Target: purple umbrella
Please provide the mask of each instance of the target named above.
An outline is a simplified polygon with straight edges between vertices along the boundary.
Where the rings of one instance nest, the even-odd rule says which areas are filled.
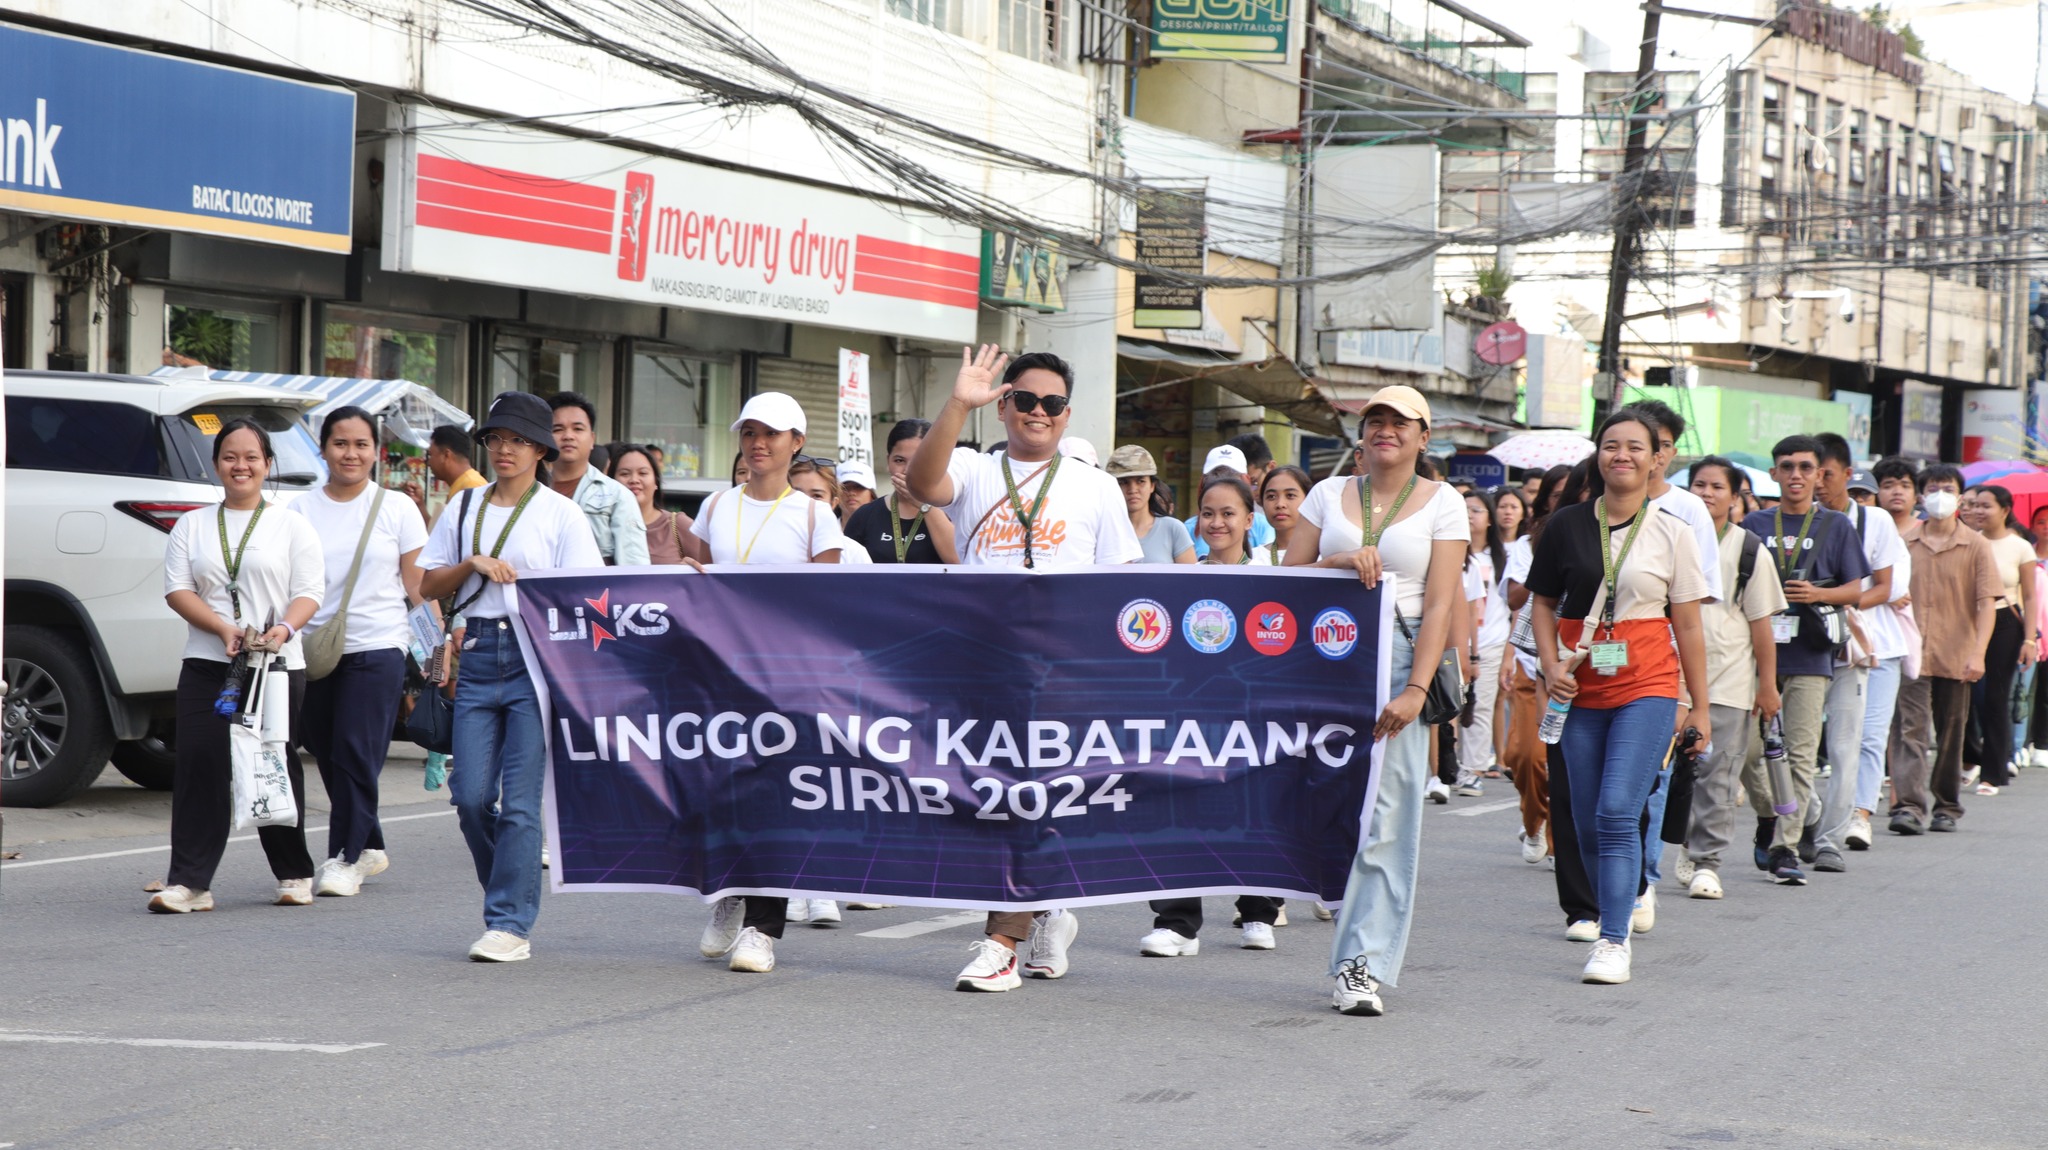
[[[2031,463],[2020,461],[1979,461],[1962,466],[1961,471],[1967,484],[1974,485],[2015,474],[2038,474],[2042,469]]]

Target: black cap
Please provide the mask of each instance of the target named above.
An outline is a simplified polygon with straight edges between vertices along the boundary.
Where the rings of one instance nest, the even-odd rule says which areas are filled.
[[[491,430],[502,430],[536,443],[543,448],[545,461],[554,462],[559,456],[552,429],[552,410],[548,403],[538,396],[521,392],[506,392],[496,397],[477,433],[479,441]]]

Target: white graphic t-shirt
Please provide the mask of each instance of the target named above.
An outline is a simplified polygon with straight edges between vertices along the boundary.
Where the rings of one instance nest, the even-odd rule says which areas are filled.
[[[1102,471],[1071,459],[1063,461],[1032,526],[1031,550],[1035,568],[1137,562],[1144,552],[1130,524],[1126,505],[1117,481]],[[1026,513],[1035,505],[1046,476],[1046,462],[1016,462],[1006,456],[955,452],[947,472],[954,486],[955,501],[945,508],[960,534],[959,549],[963,565],[1025,566],[1025,530],[1008,495],[1002,468],[1009,467]]]

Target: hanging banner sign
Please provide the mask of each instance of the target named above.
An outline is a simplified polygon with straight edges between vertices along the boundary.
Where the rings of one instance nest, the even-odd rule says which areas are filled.
[[[1051,245],[1029,241],[1010,233],[983,231],[981,297],[991,303],[1027,307],[1046,312],[1065,312],[1069,263],[1066,257]]]
[[[1206,209],[1204,189],[1145,187],[1136,196],[1136,258],[1165,271],[1200,277],[1206,272]],[[1168,276],[1139,272],[1134,275],[1135,295],[1133,325],[1140,328],[1171,329],[1198,329],[1204,327],[1204,292],[1201,287],[1179,282]]]
[[[841,348],[839,352],[838,391],[838,458],[841,463],[857,462],[873,468],[875,462],[872,444],[870,376],[870,357],[862,352]]]
[[[1340,900],[1373,798],[1380,754],[1370,732],[1386,694],[1391,598],[1345,572],[1255,570],[1080,570],[1039,573],[932,567],[784,568],[691,572],[605,570],[524,575],[517,586],[523,635],[544,707],[549,759],[546,811],[555,889],[820,896],[950,907],[1039,908],[1218,892]]]
[[[1149,54],[1156,58],[1227,59],[1284,63],[1288,58],[1289,0],[1154,0],[1151,6]]]

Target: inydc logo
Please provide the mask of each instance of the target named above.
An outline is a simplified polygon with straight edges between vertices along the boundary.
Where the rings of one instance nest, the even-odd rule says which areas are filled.
[[[1343,659],[1352,653],[1358,641],[1358,626],[1352,614],[1338,608],[1327,608],[1316,616],[1311,627],[1311,640],[1318,653],[1331,660]]]
[[[1117,620],[1118,638],[1127,648],[1137,653],[1153,653],[1164,647],[1171,635],[1171,623],[1169,614],[1162,604],[1152,599],[1137,599],[1126,604],[1119,613]]]

